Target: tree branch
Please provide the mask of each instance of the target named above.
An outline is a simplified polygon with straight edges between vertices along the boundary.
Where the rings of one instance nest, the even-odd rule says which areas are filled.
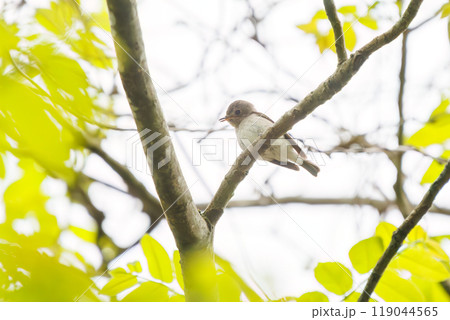
[[[265,207],[271,205],[296,203],[310,205],[341,205],[364,206],[369,206],[374,208],[380,212],[384,212],[388,209],[397,205],[395,200],[381,200],[370,198],[359,197],[349,198],[313,198],[297,196],[290,197],[286,197],[276,198],[266,197],[258,199],[251,199],[230,201],[227,206],[227,208]],[[429,211],[435,213],[450,215],[450,209],[437,207],[433,205]],[[201,203],[196,206],[201,210],[205,210],[209,204],[205,203]]]
[[[158,138],[148,141],[148,137],[142,134],[141,139],[149,166],[153,169],[168,159],[167,163],[156,170],[152,170],[155,186],[167,219],[179,248],[194,246],[207,240],[210,232],[206,222],[200,215],[195,206],[178,162],[173,145],[170,139],[169,130],[159,103],[156,92],[149,74],[136,5],[136,1],[118,0],[107,0],[121,79],[137,126],[138,132],[143,133],[147,132],[159,134]]]
[[[420,203],[407,217],[397,230],[393,234],[392,239],[386,250],[375,266],[362,293],[358,300],[360,302],[367,302],[379,281],[386,268],[401,246],[404,240],[409,233],[420,220],[429,210],[437,194],[448,181],[450,178],[450,160],[444,168],[437,180],[432,184]]]
[[[320,105],[332,97],[343,88],[360,68],[373,52],[392,41],[405,31],[415,16],[423,0],[411,0],[410,4],[398,22],[390,29],[381,35],[376,37],[371,41],[352,55],[344,63],[340,64],[332,75],[318,86],[315,90],[310,93],[299,103],[286,113],[269,129],[263,134],[260,140],[255,142],[252,146],[240,154],[222,182],[208,207],[204,213],[205,217],[210,221],[212,225],[215,225],[223,213],[224,208],[232,197],[235,190],[238,185],[245,177],[253,164],[255,160],[249,156],[256,149],[261,155],[270,145],[270,140],[279,137],[288,131],[298,122],[303,119]],[[256,144],[261,147],[259,149],[255,148]],[[263,144],[259,143],[262,139]]]
[[[122,179],[127,186],[129,194],[139,199],[143,205],[143,212],[147,214],[152,222],[157,221],[163,213],[159,200],[148,192],[147,188],[122,164],[113,158],[98,145],[88,140],[87,141],[86,147],[105,161]]]
[[[336,52],[338,57],[338,66],[347,60],[347,53],[345,47],[345,40],[343,31],[341,23],[338,17],[335,5],[333,0],[323,0],[324,5],[326,13],[330,22],[334,32]]]
[[[119,71],[124,89],[126,93],[140,137],[157,192],[167,220],[180,253],[182,270],[185,287],[185,296],[187,301],[206,301],[217,300],[218,292],[215,278],[216,274],[212,244],[213,234],[212,230],[205,219],[201,216],[194,203],[190,192],[183,175],[171,140],[167,124],[148,70],[136,4],[136,0],[107,0],[112,32],[119,66]]]
[[[403,110],[404,106],[404,95],[406,80],[407,45],[408,31],[405,31],[402,36],[401,65],[399,73],[399,78],[398,107],[399,121],[397,133],[398,146],[401,147],[404,143],[404,114]],[[404,190],[404,177],[402,169],[403,156],[402,152],[394,155],[391,159],[397,170],[396,180],[393,187],[396,197],[397,206],[405,219],[412,208]]]

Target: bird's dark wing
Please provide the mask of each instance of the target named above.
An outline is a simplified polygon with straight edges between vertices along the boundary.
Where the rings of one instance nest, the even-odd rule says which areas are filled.
[[[299,167],[295,164],[291,162],[285,162],[283,163],[277,160],[271,160],[270,162],[277,165],[293,170],[298,171],[300,170]]]
[[[306,157],[307,157],[305,153],[298,144],[292,136],[288,133],[287,132],[284,136],[285,139],[288,140],[294,149],[301,157],[306,159]],[[259,112],[255,112],[255,114],[273,123],[275,122],[267,116],[263,113]]]

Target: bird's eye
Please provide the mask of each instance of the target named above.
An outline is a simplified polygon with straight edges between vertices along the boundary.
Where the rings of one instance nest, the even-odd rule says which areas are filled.
[[[240,110],[236,110],[235,113],[235,115],[239,115],[240,114]]]

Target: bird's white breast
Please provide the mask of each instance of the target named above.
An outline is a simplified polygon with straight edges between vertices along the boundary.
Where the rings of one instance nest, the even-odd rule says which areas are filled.
[[[260,137],[268,128],[272,126],[272,123],[268,120],[255,114],[249,116],[244,118],[236,129],[236,133],[238,140],[239,145],[243,150],[247,148],[256,140],[260,138]]]

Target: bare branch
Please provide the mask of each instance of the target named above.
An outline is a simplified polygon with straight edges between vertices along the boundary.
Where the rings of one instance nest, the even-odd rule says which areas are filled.
[[[170,159],[168,163],[153,171],[153,180],[167,219],[179,248],[184,247],[196,246],[203,242],[207,242],[210,234],[209,227],[196,208],[183,175],[170,138],[168,126],[165,120],[156,92],[149,74],[136,5],[136,1],[118,0],[107,0],[121,79],[139,132],[148,131],[159,134],[159,138],[147,142],[144,135],[141,138],[150,168]]]
[[[361,302],[367,302],[378,283],[382,275],[392,259],[395,255],[406,237],[409,233],[417,224],[420,220],[429,210],[436,196],[442,188],[448,181],[450,178],[450,160],[444,168],[440,175],[430,187],[419,204],[410,214],[393,234],[392,239],[386,250],[375,266],[358,301]]]
[[[105,161],[122,179],[127,186],[130,195],[139,199],[143,205],[143,212],[149,216],[151,222],[157,221],[163,213],[159,200],[148,192],[147,188],[122,164],[113,158],[107,153],[97,144],[87,139],[86,147]],[[151,227],[155,228],[156,224]]]
[[[407,31],[403,33],[402,39],[401,60],[401,65],[399,73],[399,77],[398,108],[399,120],[397,134],[398,146],[401,147],[404,143],[404,122],[405,124],[403,108],[404,110],[404,95],[406,80],[407,45],[408,33]],[[406,218],[412,208],[404,190],[404,176],[402,168],[403,157],[403,153],[399,153],[390,158],[397,169],[397,173],[396,180],[393,187],[396,197],[397,205],[403,216]]]
[[[387,200],[383,200],[361,197],[318,198],[297,196],[292,196],[290,197],[283,197],[279,198],[265,197],[257,199],[250,199],[230,201],[227,206],[227,208],[265,207],[271,205],[296,203],[310,205],[341,205],[364,206],[369,206],[374,208],[380,212],[384,212],[392,207],[396,207],[396,201],[388,199]],[[446,215],[450,215],[450,209],[437,207],[433,205],[430,209],[430,212],[442,214]],[[209,205],[206,203],[201,203],[196,205],[200,210],[204,210]]]
[[[398,22],[390,29],[381,35],[376,37],[366,45],[352,55],[344,63],[340,64],[332,75],[318,86],[315,90],[310,93],[299,103],[293,108],[287,112],[269,129],[263,134],[261,138],[264,142],[258,151],[261,155],[270,145],[270,139],[279,137],[288,131],[298,122],[303,119],[313,111],[320,105],[331,98],[342,89],[360,68],[373,52],[392,41],[405,31],[415,16],[423,0],[411,0],[410,4]],[[245,177],[256,159],[249,158],[253,148],[261,142],[256,141],[251,147],[240,154],[222,182],[204,214],[213,225],[217,223],[223,213],[224,208],[232,197],[235,190],[238,185]]]
[[[338,65],[342,64],[347,58],[347,53],[345,47],[345,40],[343,31],[341,23],[338,17],[335,5],[333,0],[323,0],[324,5],[326,13],[330,22],[334,32],[336,52],[338,57]]]

